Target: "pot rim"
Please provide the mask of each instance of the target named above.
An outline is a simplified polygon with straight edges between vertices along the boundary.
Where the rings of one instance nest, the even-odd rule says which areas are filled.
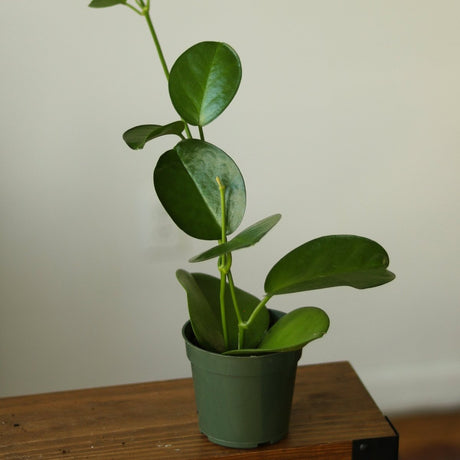
[[[185,322],[182,328],[182,337],[186,343],[187,347],[192,348],[195,352],[199,353],[203,353],[211,355],[214,355],[220,359],[228,359],[249,360],[260,359],[258,360],[267,359],[272,359],[277,356],[282,355],[289,353],[296,354],[294,353],[299,353],[299,360],[302,353],[302,349],[298,350],[294,350],[275,352],[268,352],[263,354],[243,355],[228,355],[214,351],[207,350],[198,345],[198,344],[191,341],[187,334],[188,329],[194,336],[193,328],[190,319]],[[280,313],[284,314],[285,313],[274,310],[271,310],[276,313]]]

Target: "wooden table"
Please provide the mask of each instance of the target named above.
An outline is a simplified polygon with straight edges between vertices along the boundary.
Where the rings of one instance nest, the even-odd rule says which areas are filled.
[[[5,460],[22,459],[88,459],[208,459],[213,458],[236,459],[332,459],[386,460],[397,459],[398,437],[391,425],[377,407],[348,361],[298,367],[289,434],[287,438],[274,445],[248,450],[231,449],[212,444],[198,430],[192,380],[183,379],[7,398],[0,399],[0,458]]]

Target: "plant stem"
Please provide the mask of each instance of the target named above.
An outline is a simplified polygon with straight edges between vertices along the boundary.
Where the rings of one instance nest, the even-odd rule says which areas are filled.
[[[170,74],[157,34],[154,27],[150,14],[150,0],[147,0],[146,6],[143,0],[136,0],[138,4],[143,6],[141,13],[145,18],[152,37],[153,39],[160,62],[167,81],[169,81]],[[188,139],[192,138],[192,136],[188,125],[184,120],[185,125],[185,129]],[[135,8],[131,7],[133,9],[138,12]],[[131,5],[126,4],[127,6]]]
[[[160,43],[152,22],[149,11],[147,7],[144,7],[143,13],[147,23],[155,45],[163,70],[167,80],[169,80],[169,72]]]
[[[226,307],[225,303],[226,281],[226,276],[224,272],[225,271],[221,271],[220,286],[220,307],[221,321],[224,341],[225,349],[229,348],[228,347],[228,329],[226,319]]]
[[[244,332],[247,327],[245,322],[243,321],[236,296],[235,288],[232,274],[229,269],[227,276],[228,280],[234,308],[238,323],[238,349],[244,348]]]
[[[133,6],[127,3],[124,3],[124,5],[131,9],[138,14],[142,16],[143,14],[142,10],[139,10]]]
[[[236,295],[233,277],[231,271],[232,257],[231,253],[225,253],[219,259],[219,270],[221,273],[221,290],[220,294],[221,302],[221,315],[225,315],[225,293],[221,292],[226,288],[226,284],[222,280],[222,275],[225,275],[225,278],[228,279],[228,283],[236,317],[238,322],[238,350],[244,347],[244,332],[247,327],[247,323],[244,322],[240,311]],[[221,205],[221,227],[222,231],[220,244],[223,244],[227,242],[226,231],[226,218],[225,195],[225,187],[218,176],[216,180],[219,186]],[[222,316],[222,321],[224,321],[224,316]]]
[[[219,177],[217,175],[216,180],[216,181],[218,185],[220,194],[221,212],[221,239],[220,243],[222,244],[226,243],[227,240],[226,235],[226,217],[225,194],[225,186],[221,181]]]
[[[231,264],[231,256],[229,259],[228,254],[223,254],[218,261],[218,268],[221,276],[220,281],[220,307],[221,319],[224,341],[225,347],[228,348],[228,329],[226,319],[226,313],[225,296],[227,273],[229,272]],[[225,185],[221,181],[219,177],[215,177],[219,188],[221,207],[221,239],[220,244],[224,244],[226,241],[226,221],[225,198]]]
[[[200,126],[198,126],[199,130],[200,139],[204,141],[205,140],[204,135],[204,134],[202,126],[198,125]]]
[[[261,301],[253,311],[250,316],[248,320],[244,323],[247,328],[252,322],[260,311],[266,304],[270,299],[273,296],[267,294]]]
[[[227,274],[228,282],[229,280],[229,285],[233,303],[234,304],[235,312],[238,322],[239,323],[243,323],[242,317],[239,308],[236,296],[235,288],[233,278],[231,271],[230,269]]]

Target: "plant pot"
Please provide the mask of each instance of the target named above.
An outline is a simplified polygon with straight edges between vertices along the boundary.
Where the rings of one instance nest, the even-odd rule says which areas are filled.
[[[287,435],[297,366],[302,350],[246,357],[224,355],[207,351],[197,345],[189,320],[183,327],[182,333],[185,340],[187,355],[191,363],[200,431],[207,436],[210,441],[223,446],[238,448],[254,448],[264,444],[273,444]],[[279,312],[271,311],[273,317],[279,317]]]

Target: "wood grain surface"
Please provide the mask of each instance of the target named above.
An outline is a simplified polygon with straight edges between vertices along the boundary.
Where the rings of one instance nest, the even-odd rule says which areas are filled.
[[[238,459],[351,459],[352,440],[394,436],[394,432],[366,390],[348,361],[307,366],[299,366],[297,374],[289,436],[276,444],[249,450],[231,449],[212,444],[198,430],[192,379],[183,379],[7,398],[0,399],[0,458],[7,460],[26,459],[88,459],[206,459],[211,458]]]

